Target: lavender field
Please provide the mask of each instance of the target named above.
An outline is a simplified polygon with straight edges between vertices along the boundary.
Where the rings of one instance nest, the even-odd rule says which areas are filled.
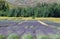
[[[56,28],[50,27],[50,25],[46,26],[47,25],[42,25],[42,24],[37,21],[39,20],[16,20],[18,21],[10,20],[0,20],[0,34],[2,34],[6,36],[8,36],[10,34],[16,34],[20,36],[23,36],[25,34],[29,34],[29,33],[33,35],[33,36],[42,35],[50,35],[48,36],[53,35],[60,35],[60,30]]]

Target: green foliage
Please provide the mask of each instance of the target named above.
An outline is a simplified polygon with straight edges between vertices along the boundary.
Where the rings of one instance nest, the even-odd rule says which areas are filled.
[[[60,35],[55,35],[51,38],[54,39],[60,39]]]
[[[21,39],[34,39],[34,38],[32,34],[24,34]]]
[[[0,39],[5,39],[5,36],[4,35],[0,35]]]
[[[40,39],[52,39],[48,36],[42,36],[42,38]]]
[[[39,34],[37,34],[36,37],[38,39],[52,39],[49,35]]]
[[[4,0],[0,0],[0,10],[7,11],[5,10],[9,7],[6,7],[6,4]]]
[[[45,3],[39,4],[41,3],[37,3],[37,5],[33,7],[18,7],[10,9],[9,7],[9,3],[8,5],[5,1],[0,1],[0,16],[4,16],[13,17],[32,17],[34,19],[36,17],[60,17],[60,4],[55,3],[49,4]]]
[[[8,39],[20,39],[18,35],[14,34],[10,34],[7,38]]]
[[[60,39],[60,37],[56,37],[58,38],[54,38],[56,39]]]

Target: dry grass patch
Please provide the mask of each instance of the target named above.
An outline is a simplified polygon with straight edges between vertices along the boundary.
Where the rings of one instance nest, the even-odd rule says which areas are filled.
[[[8,20],[47,20],[55,22],[59,22],[60,24],[60,18],[38,18],[32,19],[32,17],[0,17],[0,20],[5,20],[3,19]]]

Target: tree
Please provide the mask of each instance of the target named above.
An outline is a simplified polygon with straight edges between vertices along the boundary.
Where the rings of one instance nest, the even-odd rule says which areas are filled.
[[[6,5],[5,7],[6,2],[4,0],[0,0],[0,10],[6,11]]]

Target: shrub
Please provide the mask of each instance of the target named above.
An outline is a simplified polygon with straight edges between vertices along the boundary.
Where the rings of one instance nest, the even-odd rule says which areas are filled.
[[[42,36],[42,38],[40,39],[52,39],[48,36]]]
[[[22,35],[21,39],[34,39],[34,36],[31,34],[26,34]]]
[[[52,39],[47,35],[41,34],[37,34],[36,37],[38,39]]]
[[[8,39],[20,39],[18,35],[14,34],[10,34],[7,38]]]
[[[41,39],[42,35],[41,34],[37,34],[36,37],[37,39]]]
[[[0,35],[0,39],[5,39],[5,36],[4,35]]]
[[[52,38],[55,39],[60,39],[60,35],[56,35]]]

